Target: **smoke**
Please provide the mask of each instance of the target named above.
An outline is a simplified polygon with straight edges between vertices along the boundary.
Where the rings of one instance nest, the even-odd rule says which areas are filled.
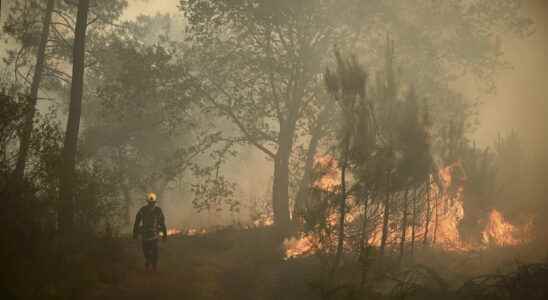
[[[237,210],[231,212],[228,206],[213,207],[209,210],[197,211],[192,205],[193,196],[190,192],[189,182],[182,182],[180,186],[165,192],[164,198],[160,203],[166,215],[168,227],[181,228],[206,228],[231,225],[237,223],[247,225],[251,223],[251,216],[258,212],[265,212],[264,204],[270,203],[272,186],[271,176],[273,167],[271,162],[267,161],[263,153],[251,147],[243,147],[238,156],[230,161],[223,167],[222,172],[231,182],[237,182],[237,187],[234,196],[240,204]]]
[[[548,6],[548,2],[543,0],[524,1],[523,8],[534,22],[534,33],[525,39],[507,38],[503,40],[504,58],[511,64],[512,68],[500,72],[496,77],[497,92],[484,98],[479,113],[480,126],[474,137],[482,146],[492,146],[494,141],[498,134],[506,134],[515,129],[520,137],[525,160],[524,171],[520,174],[516,174],[516,181],[523,183],[519,196],[504,200],[504,206],[516,213],[527,211],[532,212],[537,215],[537,236],[540,243],[548,244],[548,240],[541,237],[548,237],[546,230],[548,226],[548,203],[547,199],[548,189],[546,185],[548,181],[548,123],[548,83]]]
[[[548,55],[548,2],[543,0],[529,0],[523,2],[522,8],[533,21],[535,31],[525,39],[509,35],[500,37],[503,47],[503,57],[512,67],[501,71],[495,77],[497,90],[494,94],[482,95],[470,84],[465,84],[464,89],[465,93],[470,99],[474,99],[480,95],[479,118],[480,122],[479,127],[472,137],[482,146],[491,146],[499,134],[506,134],[513,130],[517,131],[520,135],[527,158],[533,163],[528,164],[534,166],[527,175],[536,179],[536,185],[521,199],[514,200],[536,205],[543,203],[544,195],[548,192],[542,183],[546,181],[548,166],[548,143],[546,139],[548,128],[548,123],[545,118],[548,113],[547,97],[548,93]],[[249,150],[250,155],[243,155],[225,167],[227,174],[240,185],[238,192],[242,199],[251,199],[258,196],[267,197],[270,186],[271,164],[253,150]],[[176,14],[180,12],[178,8],[179,0],[131,0],[123,18],[131,20],[142,14],[153,15],[160,13]],[[203,214],[195,214],[192,210],[190,201],[177,192],[169,195],[175,203],[173,211],[178,212],[173,215],[177,223],[204,222]],[[231,219],[227,216],[217,216],[215,220],[225,223]]]
[[[180,12],[178,7],[180,0],[128,0],[128,7],[124,13],[123,18],[129,20],[133,20],[140,15],[170,14]]]
[[[534,22],[535,32],[526,39],[510,38],[503,39],[504,57],[513,67],[497,74],[497,92],[484,98],[480,107],[480,126],[474,137],[482,144],[490,145],[499,133],[506,133],[513,129],[518,131],[526,143],[536,152],[546,150],[546,132],[548,125],[545,117],[548,112],[548,105],[547,101],[548,89],[546,82],[548,74],[548,22],[548,2],[541,0],[524,1],[524,9]]]

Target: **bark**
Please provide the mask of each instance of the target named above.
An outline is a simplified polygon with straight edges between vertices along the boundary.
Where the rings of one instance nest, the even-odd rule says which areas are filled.
[[[343,141],[344,149],[343,159],[341,163],[341,193],[339,207],[339,226],[338,235],[337,250],[335,259],[334,270],[339,266],[341,258],[342,258],[344,242],[344,233],[346,210],[347,210],[346,205],[347,192],[346,189],[346,172],[348,165],[349,147],[350,133],[347,133]]]
[[[364,217],[361,230],[360,252],[361,274],[360,287],[364,287],[366,281],[367,269],[367,265],[369,253],[369,243],[368,245],[369,236],[367,232],[368,221],[367,214],[369,203],[369,196],[367,192],[364,192],[364,211],[363,215]]]
[[[273,190],[273,205],[274,223],[284,234],[289,228],[290,223],[289,202],[289,162],[293,144],[294,128],[295,124],[286,124],[289,122],[285,122],[281,124],[279,136],[279,147],[275,157],[274,167]]]
[[[401,228],[402,226],[402,233],[400,243],[400,262],[402,258],[403,260],[405,248],[406,236],[408,224],[408,193],[408,189],[406,189],[404,195],[404,205],[402,223]]]
[[[348,164],[349,148],[350,135],[350,131],[346,132],[342,142],[343,148],[343,157],[341,163],[341,189],[339,207],[339,224],[338,231],[337,246],[334,263],[333,264],[328,275],[329,281],[330,283],[334,279],[337,270],[339,266],[343,255],[344,237],[345,220],[346,212],[346,172]]]
[[[426,211],[425,230],[423,242],[423,245],[426,246],[428,245],[428,237],[429,229],[431,218],[430,196],[430,178],[428,178],[426,184],[426,205],[427,203]]]
[[[390,176],[391,175],[387,174],[387,183],[386,194],[384,204],[383,223],[381,240],[380,251],[380,255],[383,256],[385,251],[386,244],[389,232],[388,231],[390,212]]]
[[[314,165],[314,161],[320,141],[323,136],[323,127],[326,118],[328,114],[328,109],[324,109],[318,118],[315,125],[311,135],[304,168],[304,173],[300,183],[296,198],[295,207],[294,211],[297,216],[302,216],[307,205],[309,198],[310,185],[312,184],[311,179],[312,172]]]
[[[74,203],[75,199],[74,186],[74,180],[78,138],[81,112],[81,105],[83,92],[84,76],[85,44],[88,12],[89,8],[89,0],[80,0],[78,3],[78,8],[73,49],[73,67],[69,111],[62,155],[63,165],[61,170],[60,187],[60,198],[59,227],[61,231],[68,231],[73,229],[74,221]]]
[[[25,118],[17,161],[14,175],[17,182],[19,182],[23,179],[24,175],[33,126],[33,122],[36,111],[36,107],[39,87],[41,82],[45,61],[45,52],[48,40],[52,15],[55,1],[53,0],[48,0],[44,16],[41,35],[37,54],[37,58],[32,81],[30,88],[30,93],[28,97],[29,103],[28,111]]]
[[[439,215],[438,210],[439,198],[438,193],[436,193],[434,203],[434,210],[435,216],[434,223],[433,242],[434,245],[436,242],[437,235],[439,223]]]
[[[411,255],[414,255],[414,246],[416,234],[415,235],[416,223],[416,212],[417,214],[416,207],[417,194],[417,190],[415,187],[412,205],[412,226],[411,231],[412,229],[411,236]]]

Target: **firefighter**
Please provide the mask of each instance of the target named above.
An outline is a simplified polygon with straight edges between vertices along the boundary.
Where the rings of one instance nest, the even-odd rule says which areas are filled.
[[[148,204],[142,207],[137,213],[133,230],[133,236],[136,240],[140,234],[142,241],[142,247],[145,259],[145,269],[148,271],[156,271],[157,267],[159,253],[158,248],[158,242],[161,232],[163,240],[165,241],[167,237],[167,232],[165,224],[165,219],[162,211],[160,207],[156,206],[157,200],[156,194],[150,192],[147,196],[147,200]]]

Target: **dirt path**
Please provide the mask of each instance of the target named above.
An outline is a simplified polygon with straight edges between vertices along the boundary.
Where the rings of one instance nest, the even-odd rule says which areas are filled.
[[[198,237],[172,237],[164,243],[160,243],[160,257],[159,270],[155,273],[148,273],[144,271],[143,260],[140,250],[138,241],[132,241],[126,248],[125,255],[129,256],[126,274],[116,284],[102,287],[88,293],[86,300],[105,299],[135,299],[160,299],[164,300],[175,299],[273,299],[273,288],[276,283],[276,270],[283,262],[276,245],[267,233],[258,231],[239,232],[235,230]]]

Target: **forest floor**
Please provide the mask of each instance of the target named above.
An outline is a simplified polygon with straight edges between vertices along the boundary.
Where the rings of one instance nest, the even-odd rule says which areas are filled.
[[[139,240],[124,240],[118,242],[120,253],[103,267],[102,284],[96,285],[83,294],[82,300],[122,300],[126,299],[139,300],[155,300],[186,299],[201,300],[218,299],[289,300],[320,299],[318,285],[325,271],[322,264],[316,257],[302,258],[287,261],[283,260],[283,251],[271,228],[260,228],[248,230],[228,229],[197,236],[170,236],[167,241],[160,243],[160,257],[159,270],[154,273],[146,272]],[[500,249],[472,254],[440,252],[434,249],[423,249],[408,266],[415,265],[424,265],[441,275],[452,290],[461,285],[465,280],[485,274],[504,273],[515,268],[519,255],[513,249]],[[360,276],[354,263],[349,263],[339,274],[347,281],[354,281]],[[371,284],[385,291],[393,288],[386,279],[381,278]],[[379,295],[368,299],[382,299],[386,298]]]
[[[167,241],[160,243],[160,259],[158,271],[152,273],[144,271],[144,264],[139,240],[124,242],[124,254],[128,260],[123,262],[127,271],[115,284],[105,284],[89,292],[85,300],[100,299],[145,299],[149,300],[160,299],[164,300],[175,299],[274,299],[273,291],[275,290],[277,271],[283,264],[282,253],[279,244],[275,242],[269,229],[257,230],[226,230],[201,236],[170,236]]]

